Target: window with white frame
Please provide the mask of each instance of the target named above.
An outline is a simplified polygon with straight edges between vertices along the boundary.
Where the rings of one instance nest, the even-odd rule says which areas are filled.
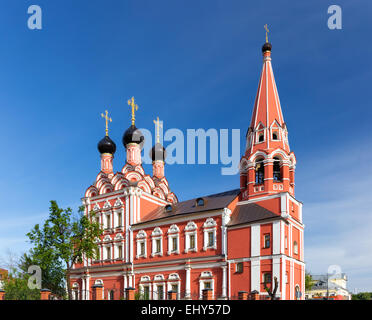
[[[111,245],[109,245],[105,247],[106,259],[106,260],[110,260],[111,258]]]
[[[140,280],[139,286],[140,298],[142,300],[147,300],[152,299],[151,292],[151,278],[148,276],[142,276]]]
[[[124,256],[123,255],[124,252],[123,247],[124,238],[121,234],[117,234],[115,237],[115,247],[114,258],[119,260],[123,259]]]
[[[214,298],[214,279],[213,275],[211,271],[204,271],[200,274],[199,283],[199,291],[200,299],[202,299],[203,289],[212,289],[212,295]]]
[[[105,229],[110,229],[112,227],[111,222],[111,214],[112,213],[109,212],[105,213]]]
[[[179,254],[180,253],[179,248],[179,229],[177,225],[174,224],[170,226],[170,227],[168,230],[168,250],[167,254],[169,255],[173,253]]]
[[[73,300],[79,300],[79,285],[76,281],[72,286],[72,296]]]
[[[297,241],[294,241],[293,248],[294,255],[295,253],[297,256],[298,252],[298,245]]]
[[[197,226],[195,222],[191,221],[186,225],[185,230],[185,253],[192,251],[196,252],[197,250]]]
[[[204,243],[203,250],[205,251],[208,249],[217,249],[216,229],[217,225],[216,221],[212,218],[208,218],[205,222],[203,226],[204,236]]]
[[[173,273],[169,275],[167,281],[167,291],[170,291],[177,292],[177,299],[180,299],[181,295],[181,285],[180,281],[181,281],[179,276],[177,273]]]
[[[158,227],[157,227],[153,230],[152,235],[152,256],[162,256],[163,254],[163,243],[162,238],[163,234],[162,230]]]
[[[136,258],[144,257],[144,259],[147,255],[147,248],[146,244],[147,236],[146,232],[144,230],[140,230],[136,236],[137,250]]]
[[[123,225],[123,219],[122,221],[123,215],[121,210],[120,210],[116,212],[116,227],[122,227]]]
[[[256,144],[264,142],[266,137],[266,130],[265,126],[261,123],[257,126],[256,131]]]
[[[156,275],[154,276],[153,289],[153,299],[156,300],[164,300],[166,296],[166,288],[164,276],[161,273],[160,275]]]

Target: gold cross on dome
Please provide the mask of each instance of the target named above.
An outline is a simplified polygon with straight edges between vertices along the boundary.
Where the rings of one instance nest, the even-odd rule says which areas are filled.
[[[160,143],[160,128],[163,128],[162,123],[159,119],[159,117],[157,117],[157,120],[153,120],[154,123],[156,127],[156,142],[159,143]]]
[[[101,113],[101,117],[105,119],[106,125],[106,130],[105,128],[106,134],[107,137],[108,135],[108,122],[112,122],[112,121],[111,117],[108,116],[108,112],[109,111],[105,110],[105,114]]]
[[[139,110],[138,109],[138,105],[136,104],[135,103],[135,99],[133,96],[132,98],[128,100],[128,104],[132,109],[131,114],[132,112],[132,119],[131,117],[132,125],[136,124],[135,123],[135,111]]]
[[[269,30],[267,24],[265,24],[264,27],[266,31],[266,43],[268,43],[268,36]]]

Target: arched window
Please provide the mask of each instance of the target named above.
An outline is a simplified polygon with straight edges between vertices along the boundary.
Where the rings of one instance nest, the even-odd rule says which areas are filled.
[[[258,159],[260,160],[256,160],[255,171],[255,183],[258,184],[263,184],[264,182],[264,168],[263,159]]]
[[[171,213],[172,211],[172,205],[169,204],[165,206],[165,210],[167,213]]]
[[[280,163],[280,159],[278,157],[274,157],[273,170],[273,178],[274,182],[278,182],[282,180],[281,171]]]
[[[197,206],[204,206],[204,199],[202,198],[198,198],[196,201]]]

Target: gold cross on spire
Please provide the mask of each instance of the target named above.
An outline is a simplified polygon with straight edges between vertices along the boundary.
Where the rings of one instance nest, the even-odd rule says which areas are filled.
[[[135,123],[135,111],[139,110],[138,109],[138,105],[136,104],[135,103],[135,99],[133,96],[132,98],[128,100],[128,104],[132,109],[132,119],[131,117],[132,125],[136,124]]]
[[[266,43],[268,43],[268,36],[269,30],[267,24],[265,24],[264,27],[266,31]]]
[[[105,110],[105,114],[101,113],[101,117],[105,119],[106,125],[106,136],[108,136],[108,122],[112,122],[112,121],[111,117],[108,117],[108,112],[109,111]]]
[[[154,123],[156,127],[156,142],[159,143],[160,143],[160,128],[163,128],[162,123],[163,122],[159,121],[159,117],[157,117],[157,120],[153,120]]]

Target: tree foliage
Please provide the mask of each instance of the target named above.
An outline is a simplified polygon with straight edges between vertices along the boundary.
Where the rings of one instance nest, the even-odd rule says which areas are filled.
[[[308,272],[306,272],[305,275],[305,291],[310,291],[313,285],[313,281],[314,282],[310,273]]]
[[[353,294],[352,296],[352,300],[372,300],[372,292],[359,292],[361,293]]]
[[[13,267],[9,272],[8,278],[3,280],[3,289],[5,292],[5,297],[4,295],[5,300],[40,300],[40,289],[30,289],[28,285],[28,280],[30,276],[26,273],[19,272]]]
[[[50,273],[51,279],[59,278],[62,271],[65,278],[68,291],[68,298],[71,299],[72,295],[70,283],[70,273],[74,264],[83,262],[83,258],[92,258],[96,256],[98,251],[98,246],[94,240],[102,234],[102,230],[98,222],[94,219],[90,220],[88,216],[84,214],[84,208],[82,205],[78,211],[78,216],[74,218],[73,213],[71,208],[63,209],[59,207],[56,201],[50,201],[49,216],[42,227],[37,223],[32,230],[27,235],[33,245],[32,254],[34,261],[39,262],[42,269]],[[91,212],[90,217],[95,216]],[[56,284],[49,283],[52,286]]]

